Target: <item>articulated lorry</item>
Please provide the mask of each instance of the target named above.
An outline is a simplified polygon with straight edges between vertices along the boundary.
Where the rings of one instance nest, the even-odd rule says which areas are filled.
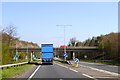
[[[42,58],[42,64],[53,64],[53,44],[41,44],[41,48]]]

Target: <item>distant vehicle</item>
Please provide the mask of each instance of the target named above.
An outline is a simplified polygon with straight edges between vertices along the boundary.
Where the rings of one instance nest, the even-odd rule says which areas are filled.
[[[65,48],[66,47],[67,49],[67,46],[63,45],[61,45],[60,48]]]
[[[41,44],[41,48],[42,56],[42,64],[53,64],[53,55],[54,57],[53,52],[53,44]]]

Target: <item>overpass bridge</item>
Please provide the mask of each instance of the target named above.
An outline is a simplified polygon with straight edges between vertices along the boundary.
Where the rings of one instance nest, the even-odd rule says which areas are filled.
[[[74,51],[75,52],[85,52],[98,51],[99,50],[98,47],[67,47],[66,50],[68,52]],[[31,51],[36,52],[41,52],[41,48],[13,48],[9,50],[16,51],[17,50],[19,52],[28,52],[26,51],[31,52],[33,52]],[[64,51],[64,48],[54,48],[54,51]]]
[[[83,58],[85,54],[86,55],[90,57],[101,55],[99,53],[99,48],[97,47],[68,47],[67,46],[66,51],[68,55],[68,58],[71,59],[72,59],[72,58],[75,52],[75,56],[78,57]],[[18,53],[21,52],[27,52],[31,54],[34,52],[35,53],[40,53],[41,52],[41,48],[11,48],[10,51],[14,51],[14,53],[17,49]],[[55,49],[54,47],[54,54],[55,56],[59,56],[59,57],[63,58],[64,48],[60,48],[56,47]]]

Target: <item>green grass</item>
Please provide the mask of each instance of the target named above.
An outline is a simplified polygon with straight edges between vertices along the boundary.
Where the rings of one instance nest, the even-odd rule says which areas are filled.
[[[18,60],[20,61],[15,62],[17,61],[12,61],[12,64],[18,63],[27,62],[27,60]]]
[[[106,62],[104,61],[100,61],[88,60],[83,60],[81,59],[78,61],[83,62],[95,63],[104,64],[111,65],[120,66],[120,62],[116,61],[110,61]],[[57,62],[62,63],[60,62],[55,60],[53,61]],[[72,61],[73,63],[75,62],[73,61]]]
[[[0,80],[2,79],[2,70],[0,68]]]
[[[61,62],[57,60],[53,60],[53,62],[61,63]]]
[[[26,64],[21,66],[15,67],[9,67],[8,69],[4,68],[2,71],[2,78],[11,78],[15,76],[23,73],[27,70],[33,66],[29,64]]]
[[[36,63],[41,61],[39,60],[33,60],[32,62]]]
[[[80,61],[93,63],[105,64],[110,65],[120,66],[120,63],[117,61],[110,61],[106,62],[102,61],[98,61],[88,60],[80,60]]]

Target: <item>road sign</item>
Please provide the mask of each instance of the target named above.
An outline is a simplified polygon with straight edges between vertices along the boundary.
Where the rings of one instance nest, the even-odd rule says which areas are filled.
[[[67,53],[63,53],[65,54],[62,56],[67,57]]]
[[[16,54],[15,54],[13,59],[16,61],[18,61],[18,56],[19,58],[18,53],[17,51]]]
[[[77,64],[79,61],[79,59],[78,58],[74,58],[74,60]]]

